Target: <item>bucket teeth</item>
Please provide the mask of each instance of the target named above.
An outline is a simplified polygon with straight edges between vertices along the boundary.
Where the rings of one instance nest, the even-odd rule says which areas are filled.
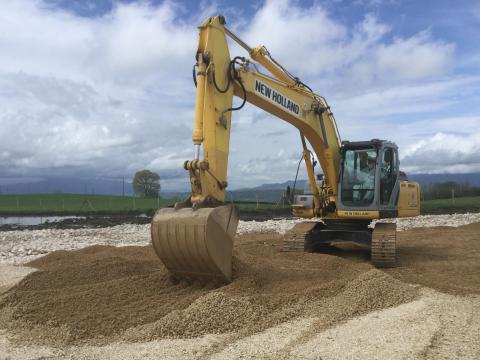
[[[204,281],[212,281],[230,282],[232,277],[232,258],[233,240],[238,224],[238,209],[232,205],[225,205],[214,208],[202,208],[194,211],[190,208],[178,209],[160,209],[155,215],[152,221],[151,230],[152,245],[156,253],[166,267],[176,278],[185,279],[198,279]]]

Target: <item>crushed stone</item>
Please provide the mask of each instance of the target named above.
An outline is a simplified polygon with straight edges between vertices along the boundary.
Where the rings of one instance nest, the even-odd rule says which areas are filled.
[[[73,250],[95,245],[129,246],[133,245],[144,246],[150,244],[150,225],[124,224],[116,226],[102,228],[84,229],[54,229],[11,231],[0,232],[0,263],[9,264],[23,264],[57,250]],[[410,218],[404,218],[396,219],[398,231],[402,231],[414,228],[443,226],[454,227],[480,222],[480,213],[466,213],[464,214],[438,215],[427,215]],[[265,221],[240,221],[237,230],[237,235],[250,234],[265,234],[272,233],[283,234],[304,219],[272,219]]]
[[[102,344],[117,340],[134,342],[169,338],[186,338],[212,334],[240,333],[244,336],[258,332],[300,316],[318,316],[324,326],[355,315],[409,301],[416,297],[418,289],[394,279],[389,275],[373,268],[368,263],[354,262],[326,254],[280,253],[272,239],[248,244],[234,249],[234,282],[219,288],[214,288],[200,284],[174,283],[150,247],[124,247],[96,246],[74,251],[57,251],[28,264],[40,270],[29,275],[0,299],[0,328],[5,327],[22,342],[60,346],[67,344],[97,343]]]

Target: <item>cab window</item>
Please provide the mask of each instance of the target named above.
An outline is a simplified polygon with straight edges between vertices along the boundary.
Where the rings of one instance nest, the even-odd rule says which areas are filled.
[[[382,158],[380,169],[380,202],[383,206],[389,204],[392,194],[393,189],[395,185],[397,178],[398,170],[397,151],[393,148],[387,148],[383,151]]]
[[[349,206],[368,206],[373,202],[375,191],[375,173],[377,154],[376,150],[371,148],[364,149],[350,149],[345,151],[343,165],[341,199],[343,204]]]

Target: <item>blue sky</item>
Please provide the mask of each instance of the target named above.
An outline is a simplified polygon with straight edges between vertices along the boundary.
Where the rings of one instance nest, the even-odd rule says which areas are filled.
[[[478,2],[473,0],[460,0],[453,2],[449,0],[385,0],[374,0],[344,1],[340,0],[320,1],[307,0],[292,2],[303,8],[309,8],[316,4],[320,4],[334,17],[345,24],[360,22],[367,11],[397,29],[395,33],[402,36],[411,36],[420,31],[430,29],[434,35],[456,43],[467,52],[469,47],[475,44],[475,36],[478,32],[479,21],[474,9]],[[131,0],[49,0],[45,2],[52,7],[65,9],[79,16],[90,17],[101,17],[109,14],[120,4],[131,4],[139,1]],[[241,1],[233,0],[210,2],[193,0],[172,2],[184,8],[185,13],[198,11],[203,7],[213,4],[220,13],[239,13],[243,16],[251,16],[263,5],[264,1]],[[164,2],[160,0],[154,0],[147,3],[158,6]]]
[[[6,0],[0,10],[0,121],[0,182],[37,179],[47,176],[113,177],[130,176],[137,170],[146,167],[159,172],[167,189],[175,190],[186,186],[187,179],[181,163],[192,156],[191,129],[193,118],[194,94],[191,73],[197,39],[197,27],[208,15],[224,13],[230,27],[250,45],[266,45],[274,57],[330,101],[343,139],[357,140],[384,138],[395,141],[400,147],[402,168],[411,173],[480,172],[480,1],[438,1],[358,0],[298,1],[278,0],[245,2],[233,1],[205,2],[142,1]],[[287,180],[294,176],[300,152],[298,131],[250,105],[233,118],[229,179],[233,188]],[[241,52],[232,45],[232,55]]]

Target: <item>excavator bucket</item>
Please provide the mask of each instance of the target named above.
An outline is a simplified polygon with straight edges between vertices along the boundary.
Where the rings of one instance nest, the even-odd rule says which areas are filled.
[[[168,208],[158,210],[152,220],[151,233],[153,248],[160,259],[175,278],[192,280],[230,282],[232,278],[232,258],[233,240],[238,225],[239,217],[237,208],[233,205],[225,205],[214,208],[201,208],[196,210],[185,208],[177,210]]]

